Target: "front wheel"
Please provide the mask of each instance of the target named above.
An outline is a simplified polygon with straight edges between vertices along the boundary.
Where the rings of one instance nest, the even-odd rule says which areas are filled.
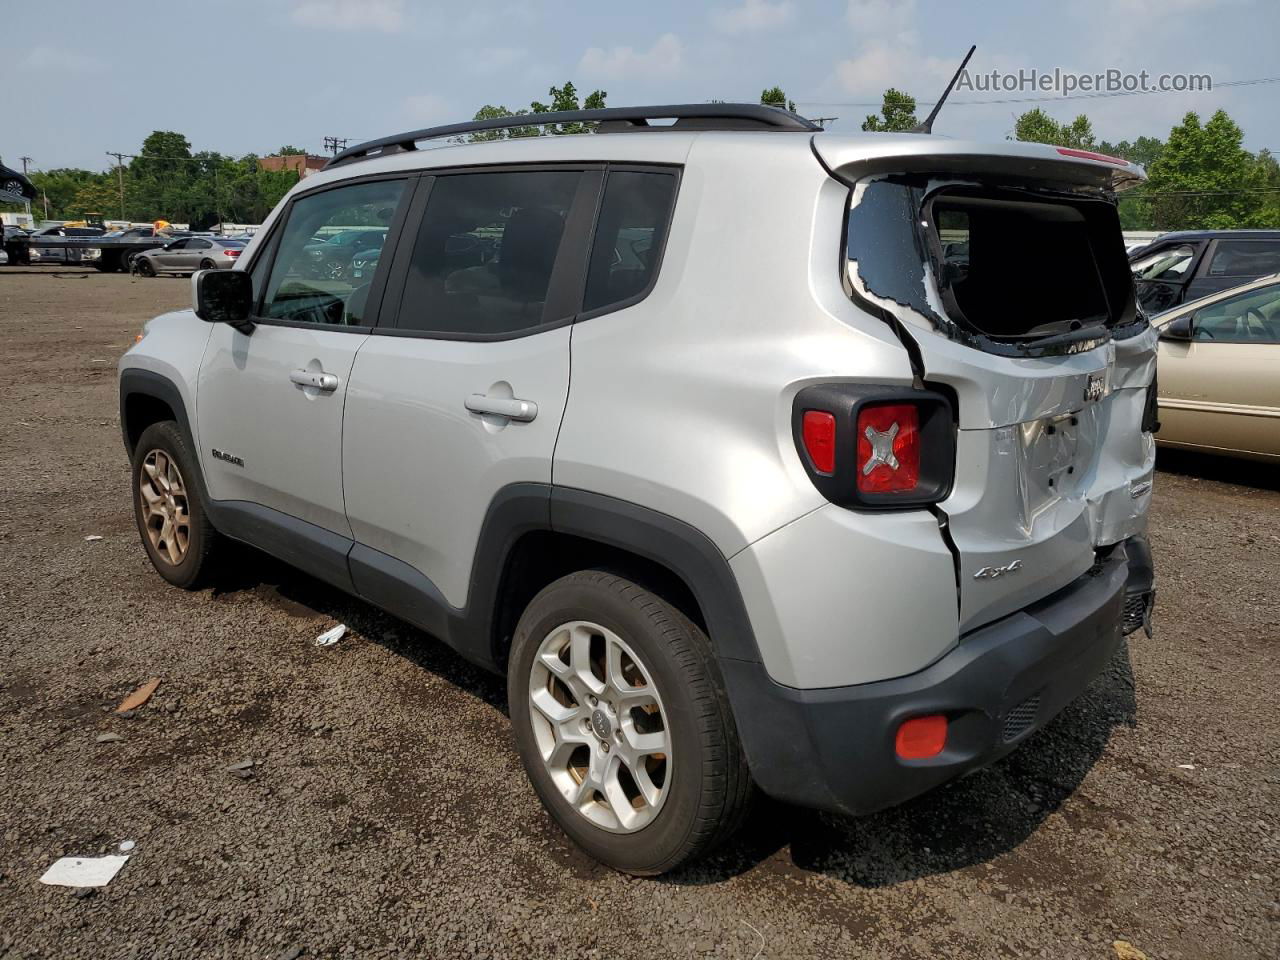
[[[559,826],[585,851],[609,867],[637,875],[659,875],[702,855],[733,832],[742,820],[751,791],[750,779],[719,670],[706,635],[682,613],[651,592],[619,576],[595,570],[570,574],[544,588],[527,607],[515,631],[508,673],[509,705],[518,749],[536,792]]]

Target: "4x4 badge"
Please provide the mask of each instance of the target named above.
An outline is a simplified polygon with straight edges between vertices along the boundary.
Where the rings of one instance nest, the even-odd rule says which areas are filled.
[[[994,579],[1020,571],[1023,566],[1022,560],[1014,560],[1005,566],[990,566],[982,568],[974,574],[974,579]]]
[[[1105,376],[1102,374],[1095,374],[1089,376],[1084,392],[1084,401],[1091,402],[1099,400],[1103,397],[1105,389]]]

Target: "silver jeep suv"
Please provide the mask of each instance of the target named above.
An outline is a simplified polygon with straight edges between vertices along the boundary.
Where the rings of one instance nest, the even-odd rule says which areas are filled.
[[[420,627],[475,663],[506,675],[515,740],[533,786],[566,834],[606,865],[656,875],[701,854],[735,829],[756,789],[785,802],[856,815],[896,804],[1006,754],[1074,699],[1110,659],[1124,634],[1149,623],[1154,577],[1144,534],[1154,466],[1154,333],[1135,303],[1114,196],[1142,179],[1139,168],[1098,154],[1024,143],[986,144],[910,134],[834,135],[776,107],[700,104],[516,117],[407,133],[351,148],[284,198],[233,269],[196,275],[195,308],[158,317],[120,363],[121,416],[142,543],[162,577],[183,588],[207,582],[227,539],[248,543]],[[307,249],[347,229],[380,235],[368,275],[318,276]],[[509,128],[569,122],[590,124],[590,136],[504,137]]]

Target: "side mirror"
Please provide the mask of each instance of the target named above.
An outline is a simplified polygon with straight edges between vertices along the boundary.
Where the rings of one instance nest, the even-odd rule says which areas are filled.
[[[252,310],[253,297],[252,280],[249,274],[242,270],[201,270],[193,275],[193,297],[195,314],[202,320],[212,323],[226,323],[236,326],[247,324]]]
[[[1163,327],[1158,338],[1165,341],[1187,342],[1193,340],[1192,320],[1190,316],[1182,316],[1175,319]]]

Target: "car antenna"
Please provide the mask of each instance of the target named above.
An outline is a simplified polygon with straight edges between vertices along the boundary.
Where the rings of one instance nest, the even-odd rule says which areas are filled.
[[[976,45],[971,45],[961,64],[932,110],[924,121],[913,128],[910,132],[914,133],[931,134],[933,122],[960,76],[976,49]]]

